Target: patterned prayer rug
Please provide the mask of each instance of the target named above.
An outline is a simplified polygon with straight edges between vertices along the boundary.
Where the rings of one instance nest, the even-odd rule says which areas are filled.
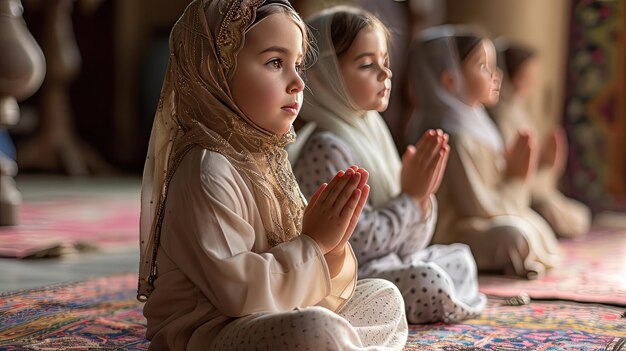
[[[100,349],[113,350],[147,350],[148,341],[144,339],[146,321],[141,312],[142,304],[135,299],[137,283],[135,274],[123,274],[75,283],[54,285],[49,287],[0,294],[0,350],[96,350]]]
[[[481,291],[490,295],[505,296],[514,296],[524,291],[533,298],[570,300],[575,301],[605,303],[626,306],[626,230],[614,228],[594,228],[586,238],[576,241],[560,241],[564,257],[560,265],[540,279],[532,281],[514,278],[498,276],[480,276],[479,282]]]
[[[18,258],[50,256],[57,256],[68,250],[84,250],[97,249],[106,250],[133,246],[138,247],[139,218],[140,206],[139,195],[133,196],[76,196],[30,201],[24,202],[20,215],[20,224],[14,227],[0,227],[0,257],[14,257]]]
[[[136,274],[123,274],[81,282],[0,294],[0,350],[146,350],[149,342],[144,339],[146,321],[141,312],[142,305],[135,300]],[[491,299],[487,308],[480,318],[453,325],[440,324],[411,326],[409,340],[404,350],[548,350],[552,351],[591,350],[623,351],[626,340],[626,320],[619,317],[625,310],[615,307],[567,302],[536,302],[523,306],[504,306],[499,299]]]
[[[619,308],[593,304],[584,304],[569,302],[532,302],[528,305],[520,306],[505,306],[497,299],[490,299],[488,306],[480,318],[453,325],[440,324],[419,326],[411,325],[409,341],[405,350],[495,350],[499,351],[518,350],[583,351],[600,350],[613,351],[626,350],[626,319],[620,317],[624,310]]]

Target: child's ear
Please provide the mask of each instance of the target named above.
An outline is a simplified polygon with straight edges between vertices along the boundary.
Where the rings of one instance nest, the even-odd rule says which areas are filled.
[[[445,69],[442,73],[440,78],[440,82],[443,87],[448,91],[452,93],[454,93],[455,89],[455,85],[454,78],[451,71],[449,69]]]

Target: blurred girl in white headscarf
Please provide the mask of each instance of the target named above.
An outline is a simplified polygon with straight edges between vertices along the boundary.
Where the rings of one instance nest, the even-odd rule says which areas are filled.
[[[498,100],[501,74],[497,69],[495,48],[491,41],[466,27],[452,26],[438,26],[423,31],[412,46],[410,61],[412,65],[411,81],[417,107],[408,131],[408,140],[415,140],[420,131],[429,128],[441,128],[450,135],[450,155],[447,170],[438,193],[440,203],[438,224],[432,241],[438,243],[464,243],[470,246],[480,270],[500,272],[530,278],[536,278],[555,265],[559,256],[559,248],[553,231],[545,220],[530,208],[530,195],[529,178],[533,175],[536,154],[532,136],[522,132],[510,148],[506,149],[495,124],[486,113],[483,104],[492,104]]]

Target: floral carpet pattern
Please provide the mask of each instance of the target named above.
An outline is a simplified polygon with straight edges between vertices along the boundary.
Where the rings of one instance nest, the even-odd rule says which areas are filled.
[[[0,294],[0,350],[147,350],[149,343],[144,337],[146,321],[142,314],[142,304],[135,300],[136,274],[121,274],[96,279],[35,289],[17,291]],[[505,306],[500,298],[490,298],[488,306],[479,318],[456,324],[411,325],[406,350],[570,350],[608,350],[613,351],[626,350],[626,318],[621,318],[625,308],[603,305],[556,301],[535,301],[523,306]]]

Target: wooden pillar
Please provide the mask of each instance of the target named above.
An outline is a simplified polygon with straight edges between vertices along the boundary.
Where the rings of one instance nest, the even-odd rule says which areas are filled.
[[[72,176],[86,175],[91,172],[99,174],[113,172],[112,168],[107,164],[93,148],[79,138],[76,134],[73,123],[73,115],[69,95],[69,86],[80,70],[81,60],[80,53],[75,40],[71,17],[74,5],[74,0],[46,0],[42,5],[43,17],[41,41],[42,48],[47,61],[47,72],[41,90],[39,107],[40,125],[36,134],[18,148],[18,163],[22,167],[47,171],[57,171],[61,170]]]
[[[2,55],[0,62],[0,128],[6,128],[16,124],[19,119],[19,109],[17,101],[28,97],[39,88],[43,79],[45,70],[45,62],[42,52],[28,30],[22,17],[23,8],[20,0],[0,0],[0,51]],[[13,179],[17,172],[17,164],[7,156],[0,154],[0,225],[14,225],[18,224],[22,198]]]

